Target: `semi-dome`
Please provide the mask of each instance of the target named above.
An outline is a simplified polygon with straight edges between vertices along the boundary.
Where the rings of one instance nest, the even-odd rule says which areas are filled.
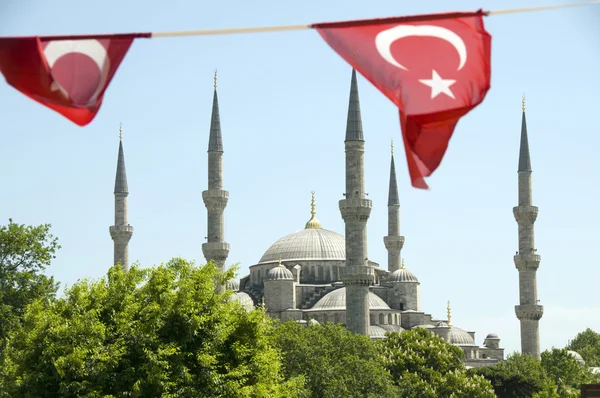
[[[462,329],[454,327],[451,327],[448,333],[447,338],[447,342],[454,345],[461,345],[472,346],[476,345],[473,339],[470,334]]]
[[[568,354],[575,358],[579,365],[585,365],[585,362],[580,354],[575,351],[569,350],[568,349]]]
[[[346,310],[346,287],[334,290],[323,297],[310,309],[315,310]],[[389,310],[390,308],[385,302],[385,301],[375,294],[369,291],[369,306],[370,310]]]
[[[387,280],[390,282],[418,282],[418,280],[414,274],[405,268],[404,260],[403,258],[401,268],[391,273]]]
[[[248,311],[254,309],[254,303],[252,299],[247,293],[243,292],[237,292],[233,294],[232,295],[229,300],[232,301],[237,301],[242,307]]]
[[[345,261],[345,237],[333,231],[323,229],[320,222],[316,218],[314,195],[313,190],[311,205],[311,219],[307,222],[304,230],[298,231],[287,235],[283,237],[270,246],[260,259],[259,264],[273,262],[280,260],[285,261],[320,260],[340,260]]]
[[[270,280],[294,280],[294,278],[292,272],[287,269],[280,261],[279,264],[268,272],[268,276],[267,279]]]
[[[371,339],[376,339],[378,340],[385,339],[387,331],[379,326],[371,325],[369,328],[369,334]]]
[[[345,260],[345,240],[343,236],[333,231],[324,229],[309,228],[286,235],[269,247],[258,263],[265,263],[274,262],[279,260],[286,261],[319,260]]]

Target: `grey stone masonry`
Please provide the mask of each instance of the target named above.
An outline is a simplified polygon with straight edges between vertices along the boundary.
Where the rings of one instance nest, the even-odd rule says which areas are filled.
[[[228,201],[229,193],[223,189],[223,148],[221,132],[219,108],[216,87],[216,75],[215,77],[215,89],[213,99],[213,104],[210,129],[208,151],[208,189],[202,192],[203,201],[207,209],[207,234],[206,238],[207,242],[202,245],[202,249],[204,256],[207,261],[213,261],[224,273],[225,269],[225,263],[230,250],[229,244],[225,242],[224,223],[224,210]],[[219,289],[224,288],[220,285]]]
[[[531,166],[525,115],[525,109],[523,109],[518,177],[518,201],[519,205],[513,208],[514,217],[518,224],[518,244],[519,250],[514,257],[514,262],[519,274],[519,305],[515,306],[515,313],[520,322],[521,330],[521,349],[523,354],[529,354],[540,360],[539,321],[543,315],[543,306],[539,305],[537,290],[536,274],[541,258],[535,251],[534,226],[538,213],[538,208],[532,205]]]
[[[368,264],[366,225],[371,212],[372,204],[370,200],[365,199],[364,158],[364,143],[356,77],[356,73],[353,69],[352,75],[345,144],[346,160],[346,187],[345,198],[338,203],[345,226],[346,264],[341,276],[342,281],[346,287],[346,327],[352,332],[369,336],[370,323],[369,312],[369,287],[374,281],[374,270]]]
[[[122,140],[120,140],[119,147],[117,168],[114,193],[115,197],[115,224],[109,228],[110,235],[114,242],[114,264],[120,264],[124,271],[128,271],[128,245],[133,233],[133,227],[128,222],[128,189]]]
[[[405,240],[404,236],[400,236],[400,206],[395,169],[395,165],[393,153],[393,143],[392,145],[392,151],[390,171],[389,200],[388,198],[388,236],[383,236],[384,244],[388,252],[388,270],[392,272],[400,269],[401,261],[401,253]]]

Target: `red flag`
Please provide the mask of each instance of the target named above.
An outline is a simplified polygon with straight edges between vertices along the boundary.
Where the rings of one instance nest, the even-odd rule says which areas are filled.
[[[133,41],[136,37],[151,37],[150,33],[118,35],[89,36],[37,37],[0,38],[0,69],[8,84],[34,100],[54,110],[80,126],[84,126],[93,120],[101,105],[105,91]]]
[[[430,176],[440,164],[456,125],[460,118],[481,103],[490,87],[491,37],[485,29],[483,22],[484,11],[461,13],[429,15],[334,23],[325,23],[313,25],[326,42],[341,56],[394,103],[399,109],[401,127],[412,185],[418,188],[429,188],[423,178]]]

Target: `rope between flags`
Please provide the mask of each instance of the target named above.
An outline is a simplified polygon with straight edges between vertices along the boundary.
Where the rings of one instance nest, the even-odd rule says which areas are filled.
[[[151,38],[173,37],[184,36],[200,36],[213,35],[236,34],[251,33],[274,32],[284,31],[305,30],[313,28],[313,24],[303,24],[301,25],[287,25],[275,26],[253,27],[241,28],[219,29],[198,30],[184,31],[156,32],[151,34]],[[485,16],[509,14],[559,9],[589,5],[600,4],[600,0],[593,0],[591,1],[581,2],[577,3],[546,6],[531,7],[508,9],[492,11],[487,11],[483,13]]]

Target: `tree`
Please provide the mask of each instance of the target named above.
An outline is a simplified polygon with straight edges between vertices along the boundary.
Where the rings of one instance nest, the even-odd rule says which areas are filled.
[[[38,299],[49,299],[53,298],[58,288],[52,277],[48,277],[42,273],[55,256],[55,252],[60,248],[57,239],[49,233],[51,225],[27,226],[14,223],[11,218],[7,226],[0,226],[0,351],[4,345],[8,332],[19,324],[27,306]]]
[[[576,398],[580,396],[580,386],[581,384],[594,382],[587,368],[578,364],[577,360],[569,354],[567,349],[561,349],[553,348],[550,350],[544,351],[541,355],[541,365],[549,379],[553,381],[557,387],[557,391],[561,397],[571,397]]]
[[[96,281],[82,280],[66,291],[65,296],[52,302],[36,301],[26,312],[22,326],[11,334],[0,365],[0,386],[5,397],[176,397],[295,397],[302,388],[302,379],[283,381],[279,353],[270,345],[275,324],[260,310],[246,312],[238,303],[229,301],[230,292],[215,292],[215,281],[222,284],[233,276],[232,270],[222,275],[213,263],[198,267],[182,259],[174,259],[164,265],[145,270],[135,265],[125,274],[118,265],[110,269],[107,278]]]
[[[288,378],[303,377],[306,381],[303,397],[333,398],[342,397],[394,397],[398,395],[389,374],[384,367],[376,344],[365,336],[354,334],[339,324],[332,324],[303,326],[292,320],[277,327],[275,342],[282,354],[284,375]]]
[[[473,398],[491,398],[495,397],[494,391],[490,383],[483,376],[469,374],[461,360],[464,354],[458,347],[449,344],[439,337],[422,328],[418,328],[413,330],[388,334],[386,340],[380,343],[384,363],[399,388],[399,396],[410,398],[466,397]]]
[[[568,344],[566,348],[569,350],[575,351],[581,355],[587,366],[592,367],[600,366],[600,334],[595,332],[588,327],[586,330],[580,333],[572,340]]]
[[[477,369],[471,369],[469,373],[481,375],[491,382],[496,394],[500,398],[528,398],[537,395],[538,398],[546,397],[550,398],[559,397],[554,391],[556,387],[547,377],[539,361],[538,361],[530,355],[514,353],[505,360],[492,367],[484,367]]]

